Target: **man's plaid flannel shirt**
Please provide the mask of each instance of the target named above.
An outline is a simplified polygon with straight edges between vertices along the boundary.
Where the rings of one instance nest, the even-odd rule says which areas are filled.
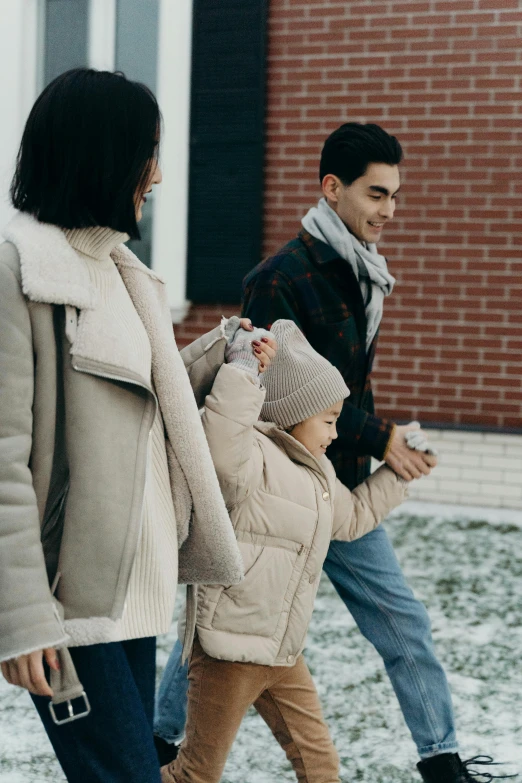
[[[313,347],[339,369],[351,393],[345,403],[338,424],[338,439],[329,447],[328,454],[340,480],[351,490],[370,474],[370,456],[383,460],[394,428],[393,423],[375,416],[370,376],[378,335],[374,339],[368,354],[366,350],[366,319],[364,303],[358,281],[350,266],[331,247],[302,230],[296,238],[284,246],[277,254],[257,265],[244,279],[242,315],[250,318],[255,326],[267,328],[278,319],[292,319],[301,329]]]

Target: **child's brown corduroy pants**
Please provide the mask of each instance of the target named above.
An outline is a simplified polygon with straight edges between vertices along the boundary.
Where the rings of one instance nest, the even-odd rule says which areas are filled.
[[[316,689],[302,655],[293,667],[272,667],[249,663],[239,663],[217,660],[207,655],[196,639],[190,661],[188,707],[186,734],[177,759],[169,765],[162,768],[162,783],[219,783],[230,750],[242,720],[250,706],[254,705],[286,753],[301,783],[339,783],[339,760],[324,719]],[[265,769],[270,780],[270,760],[260,758],[259,762]]]

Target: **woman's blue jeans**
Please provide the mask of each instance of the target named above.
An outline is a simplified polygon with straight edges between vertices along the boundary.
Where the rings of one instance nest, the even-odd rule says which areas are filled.
[[[456,752],[458,748],[456,737],[451,696],[444,671],[436,656],[431,635],[429,618],[425,608],[414,596],[405,579],[384,527],[380,527],[354,542],[331,542],[324,569],[365,637],[371,642],[382,657],[405,719],[421,758],[445,752]],[[181,645],[177,642],[171,654],[161,682],[156,704],[154,732],[168,742],[176,742],[182,739],[186,717],[187,665],[181,666]]]
[[[90,701],[91,713],[86,717],[58,726],[52,721],[48,707],[49,698],[31,696],[68,781],[74,783],[160,783],[159,763],[154,744],[152,729],[154,705],[156,639],[150,638],[72,648],[70,650],[78,675]]]

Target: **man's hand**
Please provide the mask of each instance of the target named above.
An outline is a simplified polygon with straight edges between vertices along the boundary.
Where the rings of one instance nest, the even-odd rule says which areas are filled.
[[[1,663],[1,668],[4,677],[9,683],[26,689],[36,695],[52,697],[53,693],[46,679],[43,666],[43,656],[50,668],[58,671],[60,668],[56,652],[53,647],[27,654]]]
[[[428,475],[433,467],[437,466],[437,458],[429,454],[412,450],[407,444],[405,436],[407,432],[415,431],[422,433],[419,422],[414,422],[403,426],[396,426],[392,438],[391,443],[386,456],[385,461],[399,476],[408,481],[419,478],[423,475]]]

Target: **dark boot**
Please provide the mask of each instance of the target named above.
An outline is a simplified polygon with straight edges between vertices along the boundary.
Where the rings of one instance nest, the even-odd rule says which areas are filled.
[[[165,740],[154,734],[154,742],[160,765],[160,767],[170,764],[178,756],[179,746],[175,744],[166,742]]]
[[[498,764],[490,756],[480,755],[463,762],[457,753],[444,753],[423,760],[416,765],[425,783],[489,783],[496,779],[504,779],[517,777],[517,775],[495,775],[488,771],[477,771],[468,769],[469,765],[479,765],[490,766]]]

